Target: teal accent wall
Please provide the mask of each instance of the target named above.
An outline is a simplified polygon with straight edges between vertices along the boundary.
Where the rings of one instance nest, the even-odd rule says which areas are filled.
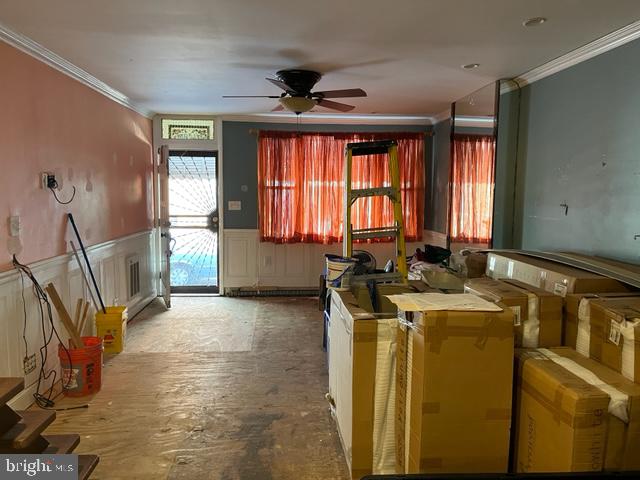
[[[513,233],[514,201],[517,170],[516,166],[518,135],[518,124],[520,91],[511,91],[500,96],[498,112],[498,127],[496,149],[493,230],[493,248],[514,248],[515,244]]]
[[[514,244],[526,249],[577,251],[637,262],[640,258],[640,238],[634,239],[640,232],[640,63],[640,41],[634,41],[522,88],[521,95],[514,224]],[[500,180],[505,184],[510,181],[510,175],[503,175]],[[561,204],[568,205],[567,214]]]
[[[231,229],[258,229],[257,164],[257,136],[251,133],[252,130],[270,130],[332,132],[426,132],[431,130],[432,126],[400,125],[363,125],[289,124],[224,121],[223,126],[223,186],[224,208],[224,227]],[[425,165],[430,165],[432,152],[432,136],[425,136]],[[242,211],[228,211],[228,204],[229,200],[238,200],[242,202]],[[426,195],[429,195],[429,182],[427,181]],[[425,209],[425,221],[428,217],[428,213]]]

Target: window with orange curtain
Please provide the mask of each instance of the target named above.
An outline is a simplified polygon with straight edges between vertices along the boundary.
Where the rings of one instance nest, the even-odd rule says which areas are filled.
[[[493,136],[468,135],[456,134],[453,139],[453,155],[451,179],[451,197],[450,235],[452,241],[470,243],[490,243],[492,226],[494,185],[494,155],[495,141]]]
[[[344,148],[347,143],[388,139],[398,140],[398,154],[406,241],[421,241],[424,218],[424,133],[307,133],[275,131],[260,131],[258,143],[259,224],[261,241],[281,243],[329,243],[342,241],[343,196],[344,188]],[[393,213],[391,203],[386,197],[357,199],[352,211],[353,228],[363,228],[393,225]],[[352,188],[369,188],[389,185],[387,156],[383,155],[353,157]]]

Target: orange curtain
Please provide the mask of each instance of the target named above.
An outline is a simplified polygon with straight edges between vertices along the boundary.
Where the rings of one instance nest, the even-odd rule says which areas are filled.
[[[424,135],[419,133],[377,133],[373,134],[313,133],[300,133],[276,131],[261,131],[259,138],[258,150],[259,224],[261,240],[279,243],[329,243],[342,241],[344,147],[346,143],[390,139],[398,140],[398,152],[406,241],[421,241],[424,218]],[[352,188],[367,188],[389,185],[387,157],[383,155],[353,157]],[[390,201],[385,198],[377,197],[357,200],[353,207],[352,218],[355,228],[366,228],[393,224],[393,211]]]
[[[490,243],[491,239],[493,208],[494,182],[494,154],[495,142],[493,136],[463,135],[454,135],[451,186],[452,199],[450,225],[450,232],[452,241],[469,243]]]

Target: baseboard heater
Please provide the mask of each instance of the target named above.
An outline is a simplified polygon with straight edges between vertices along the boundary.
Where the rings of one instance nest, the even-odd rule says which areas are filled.
[[[225,288],[225,295],[231,297],[259,297],[282,296],[319,296],[319,289],[314,287],[304,288],[274,287],[241,287],[239,288]]]

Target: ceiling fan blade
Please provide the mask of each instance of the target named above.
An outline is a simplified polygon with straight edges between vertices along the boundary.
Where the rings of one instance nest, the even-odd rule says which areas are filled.
[[[295,91],[285,83],[279,80],[268,78],[265,79],[268,81],[287,92],[291,91]]]
[[[224,98],[273,98],[277,99],[281,97],[272,95],[268,96],[269,95],[225,95],[221,97]]]
[[[344,112],[352,111],[355,107],[354,106],[341,103],[327,100],[323,99],[318,100],[318,105],[327,108]]]
[[[284,109],[284,107],[280,104],[279,104],[271,110],[272,112],[283,111]]]
[[[313,92],[312,95],[314,96],[318,96],[322,98],[345,98],[364,97],[368,96],[364,90],[358,88],[356,89],[350,89],[336,90]]]

